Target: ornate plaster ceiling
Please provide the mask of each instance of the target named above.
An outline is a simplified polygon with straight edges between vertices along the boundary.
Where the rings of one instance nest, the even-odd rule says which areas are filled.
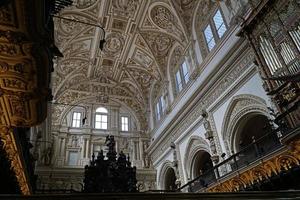
[[[74,5],[62,11],[59,16],[101,25],[106,31],[106,42],[102,52],[99,48],[99,42],[103,36],[101,29],[95,27],[60,19],[55,19],[55,34],[56,44],[65,57],[57,59],[52,79],[52,88],[55,101],[70,104],[84,103],[85,99],[95,98],[99,103],[105,99],[115,100],[122,103],[130,108],[140,120],[141,128],[147,131],[148,124],[150,91],[153,84],[162,85],[167,79],[169,61],[171,64],[177,56],[172,56],[174,50],[185,49],[188,45],[191,32],[193,13],[199,0],[76,0]],[[58,123],[65,106],[55,106],[53,113],[53,124]]]

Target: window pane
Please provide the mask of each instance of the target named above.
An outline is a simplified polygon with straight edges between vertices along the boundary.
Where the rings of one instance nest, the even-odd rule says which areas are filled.
[[[108,113],[108,110],[107,109],[103,107],[100,107],[96,109],[96,112],[103,113]]]
[[[214,23],[217,31],[218,33],[219,38],[221,38],[224,34],[226,31],[226,27],[222,16],[220,10],[218,10],[213,18]]]
[[[128,117],[121,117],[121,131],[128,131],[129,129]]]
[[[73,115],[72,123],[72,127],[76,127],[76,128],[80,127],[81,113],[77,112],[74,112]]]
[[[108,116],[104,114],[96,114],[95,117],[95,128],[98,129],[107,129],[108,125]]]
[[[189,79],[189,75],[187,63],[185,62],[181,65],[182,69],[183,75],[185,83],[188,83]]]
[[[160,120],[160,107],[158,102],[156,105],[156,119],[159,120]]]
[[[107,123],[102,123],[101,125],[101,129],[107,129]]]
[[[177,90],[179,93],[182,89],[182,83],[179,69],[176,73],[176,78],[175,76],[176,80],[176,84]]]
[[[212,30],[210,25],[208,25],[205,30],[204,33],[206,40],[209,50],[211,50],[215,45],[215,41],[213,35]]]
[[[101,115],[102,119],[102,122],[107,122],[107,116],[105,115]]]
[[[95,121],[100,122],[101,120],[101,115],[96,115]]]
[[[95,122],[95,127],[96,129],[100,129],[100,122],[98,121]]]
[[[164,98],[162,95],[160,98],[161,109],[162,113],[165,111],[165,103]]]

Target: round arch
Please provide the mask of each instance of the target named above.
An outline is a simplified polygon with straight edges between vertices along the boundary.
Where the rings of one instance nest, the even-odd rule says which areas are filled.
[[[261,98],[260,97],[248,94],[241,94],[243,95],[238,95],[232,98],[232,99],[229,104],[225,113],[224,118],[222,125],[221,134],[223,138],[225,145],[227,155],[231,155],[232,151],[236,151],[233,139],[235,136],[236,128],[239,126],[237,125],[243,121],[240,120],[248,118],[246,116],[260,115],[264,116],[268,118],[269,116],[268,110],[265,101]]]
[[[230,148],[235,152],[237,152],[246,147],[252,143],[253,137],[257,139],[263,136],[270,131],[268,126],[269,120],[267,116],[263,113],[257,112],[250,112],[240,118],[235,125],[231,139],[230,144]]]
[[[199,150],[192,159],[190,174],[191,174],[191,178],[192,180],[198,177],[202,174],[206,172],[212,168],[213,168],[213,163],[211,159],[211,155],[206,151],[202,150]]]
[[[209,154],[210,154],[210,150],[208,142],[203,138],[199,136],[192,136],[189,140],[185,153],[184,162],[184,166],[186,174],[188,179],[192,179],[193,173],[193,165],[195,157],[197,157],[197,154],[200,152],[206,152]]]
[[[166,161],[163,165],[161,169],[158,177],[159,177],[158,181],[158,185],[160,189],[165,190],[170,190],[169,186],[173,187],[172,186],[177,185],[175,184],[176,178],[175,171],[173,167],[173,165],[171,161]]]

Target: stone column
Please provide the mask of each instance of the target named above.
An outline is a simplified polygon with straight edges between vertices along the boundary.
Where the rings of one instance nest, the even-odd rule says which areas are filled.
[[[214,139],[214,136],[213,131],[211,127],[211,125],[208,119],[208,114],[204,109],[202,112],[202,116],[204,120],[203,124],[206,131],[205,133],[205,137],[208,141],[209,139],[211,154],[211,158],[215,166],[219,161],[219,157],[216,146]]]
[[[133,139],[132,142],[133,148],[132,146],[133,152],[133,156],[132,154],[133,158],[131,159],[136,160],[137,160],[137,154],[136,143]]]
[[[178,160],[176,146],[174,142],[171,142],[170,146],[173,151],[173,166],[175,173],[176,179],[175,183],[178,189],[181,185],[181,181],[182,183],[181,179],[178,166]]]
[[[89,158],[89,151],[90,143],[89,138],[86,138],[86,142],[85,153],[85,158]]]
[[[139,141],[135,141],[136,151],[136,155],[137,153],[136,158],[138,160],[140,160],[140,154],[139,145]]]
[[[138,158],[142,161],[144,159],[144,155],[143,155],[145,151],[145,148],[143,151],[143,142],[140,138],[139,141],[139,150],[140,158]]]

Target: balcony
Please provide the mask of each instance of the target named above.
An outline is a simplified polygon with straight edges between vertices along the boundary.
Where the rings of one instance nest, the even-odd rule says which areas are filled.
[[[178,191],[189,192],[202,192],[206,191],[215,192],[217,191],[228,192],[248,190],[268,190],[268,186],[264,189],[255,188],[255,187],[267,182],[272,184],[270,179],[283,178],[290,176],[290,172],[300,178],[300,169],[297,160],[292,161],[290,160],[288,165],[281,165],[279,160],[286,156],[291,156],[288,151],[285,145],[282,144],[280,139],[284,136],[286,131],[284,131],[277,129],[254,141],[249,145],[212,168],[204,172],[198,177],[179,188]],[[276,190],[275,185],[269,189]],[[282,187],[277,189],[291,189]],[[299,184],[295,184],[297,188]]]

